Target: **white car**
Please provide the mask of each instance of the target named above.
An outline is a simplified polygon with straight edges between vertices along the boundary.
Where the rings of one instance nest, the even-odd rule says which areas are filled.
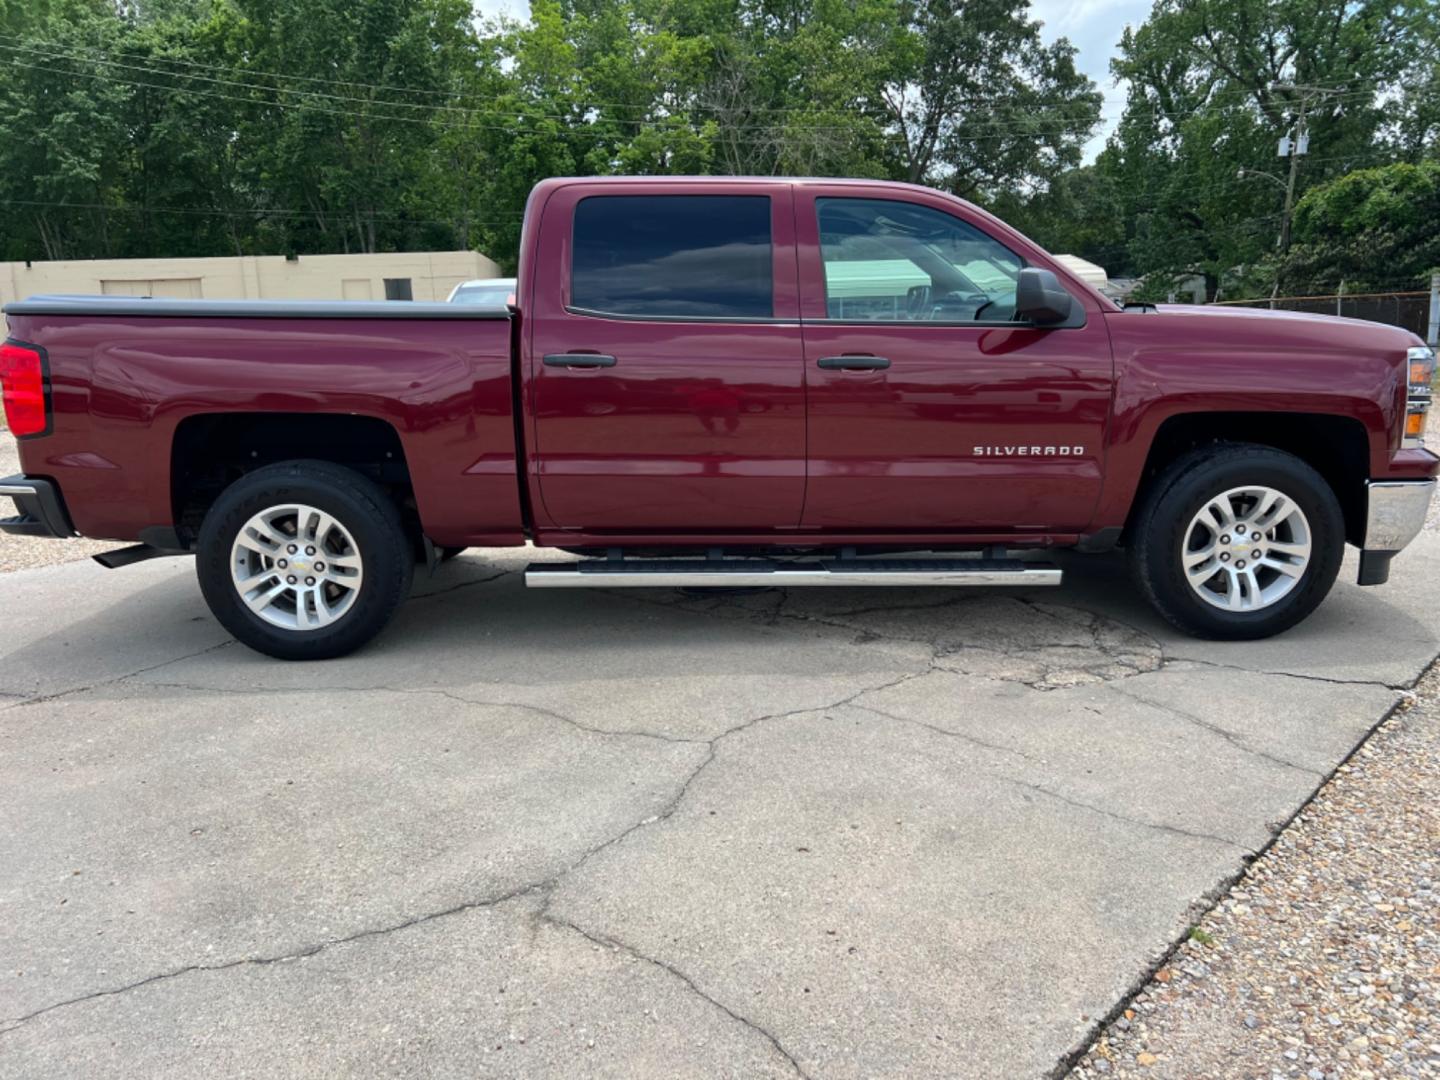
[[[457,284],[448,297],[446,302],[479,305],[502,308],[515,301],[516,278],[496,278],[467,280]]]

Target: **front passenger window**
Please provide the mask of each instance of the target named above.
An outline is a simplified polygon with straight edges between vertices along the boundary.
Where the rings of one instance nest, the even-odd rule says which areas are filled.
[[[1017,277],[1024,263],[1018,255],[963,220],[926,206],[889,200],[846,198],[817,199],[818,222],[825,275],[828,319],[843,321],[1004,322],[1014,317]]]

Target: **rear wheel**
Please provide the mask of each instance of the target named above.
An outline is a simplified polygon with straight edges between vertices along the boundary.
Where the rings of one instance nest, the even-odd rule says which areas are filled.
[[[414,563],[398,509],[379,486],[355,471],[321,461],[293,461],[266,467],[244,476],[224,491],[207,513],[198,538],[197,571],[202,591],[214,615],[236,638],[257,651],[283,659],[321,659],[343,655],[363,645],[383,629],[409,590]]]
[[[1231,640],[1257,639],[1284,631],[1309,615],[1327,595],[1337,575],[1344,549],[1344,520],[1334,492],[1314,469],[1293,455],[1263,446],[1230,444],[1202,449],[1175,462],[1156,482],[1135,523],[1130,548],[1132,572],[1151,604],[1172,624],[1195,636]]]

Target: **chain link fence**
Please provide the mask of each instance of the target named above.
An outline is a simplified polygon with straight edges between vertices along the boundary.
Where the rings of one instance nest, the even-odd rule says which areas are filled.
[[[1278,297],[1214,302],[1219,306],[1240,306],[1335,315],[1398,326],[1411,331],[1422,338],[1426,337],[1430,320],[1431,292],[1424,290]]]

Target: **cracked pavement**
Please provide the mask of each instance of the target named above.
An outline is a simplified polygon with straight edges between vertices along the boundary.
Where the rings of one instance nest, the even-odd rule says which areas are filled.
[[[474,551],[423,580],[384,638],[357,656],[321,664],[280,664],[233,645],[205,611],[186,560],[162,560],[111,573],[87,562],[0,575],[0,806],[0,1075],[340,1075],[971,1077],[1055,1075],[1191,923],[1411,686],[1440,649],[1440,536],[1428,532],[1399,560],[1390,586],[1358,590],[1350,560],[1331,599],[1305,624],[1276,641],[1230,645],[1179,638],[1143,607],[1115,558],[1067,558],[1064,588],[1005,592],[894,589],[688,594],[671,591],[524,591],[521,552]]]

